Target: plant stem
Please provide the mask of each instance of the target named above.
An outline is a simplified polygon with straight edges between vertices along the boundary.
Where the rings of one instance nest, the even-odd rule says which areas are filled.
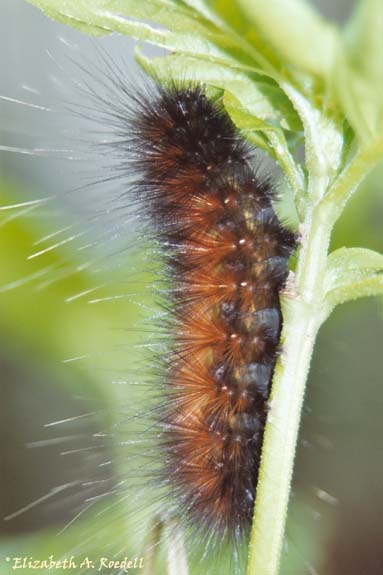
[[[292,301],[286,301],[283,309],[284,327],[282,335],[283,351],[276,367],[270,402],[271,407],[266,426],[254,518],[249,551],[248,575],[278,575],[294,461],[306,381],[316,336],[324,317],[323,308],[323,281],[332,223],[331,215],[327,207],[318,206],[314,209],[310,209],[305,220],[305,238],[299,254],[296,281],[298,296]]]
[[[339,216],[346,204],[349,200],[359,184],[381,159],[383,152],[383,146],[376,145],[369,148],[362,149],[358,151],[339,177],[331,187],[324,201],[333,205],[337,210]]]
[[[382,146],[372,147],[359,151],[340,176],[327,190],[330,178],[324,169],[311,175],[307,197],[312,201],[305,214],[302,242],[298,256],[296,279],[296,298],[282,302],[284,324],[281,338],[283,350],[275,369],[270,400],[270,410],[266,424],[249,551],[247,575],[278,575],[293,471],[294,462],[306,382],[316,336],[321,325],[328,315],[328,303],[325,299],[325,284],[327,257],[332,229],[346,204],[359,184],[382,156]],[[369,283],[365,288],[365,293],[375,293]],[[376,282],[382,279],[378,275]],[[362,284],[360,288],[364,294]]]

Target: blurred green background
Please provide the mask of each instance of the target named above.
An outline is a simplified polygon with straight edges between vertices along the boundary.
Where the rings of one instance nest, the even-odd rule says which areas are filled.
[[[102,75],[98,45],[109,57],[123,59],[130,75],[137,74],[130,38],[114,37],[95,41],[50,21],[22,0],[2,0],[0,11],[0,170],[0,380],[1,386],[0,575],[13,572],[6,556],[110,556],[118,552],[135,557],[143,554],[145,526],[149,515],[135,472],[141,459],[131,458],[132,415],[145,400],[145,386],[128,384],[145,358],[140,343],[146,320],[153,314],[154,297],[147,285],[152,273],[139,268],[131,220],[117,186],[88,184],[104,176],[95,158],[99,152],[87,143],[95,139],[85,118],[72,113],[78,104],[87,106],[86,97],[75,89],[82,72],[76,60]],[[381,299],[354,302],[337,309],[321,330],[312,365],[304,411],[281,575],[377,575],[383,573],[382,537],[383,533],[383,395],[382,376],[383,308]],[[362,186],[337,225],[332,247],[362,246],[383,252],[383,169],[381,165]],[[343,23],[354,4],[347,0],[319,2],[315,2],[324,15]],[[224,573],[205,563],[193,565],[193,573]],[[164,573],[158,562],[156,574]]]

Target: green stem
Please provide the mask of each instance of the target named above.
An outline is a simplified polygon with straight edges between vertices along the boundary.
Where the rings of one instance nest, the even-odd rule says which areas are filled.
[[[270,410],[265,431],[263,451],[249,552],[248,575],[277,575],[279,568],[281,550],[283,542],[295,453],[306,381],[316,336],[324,316],[322,307],[323,295],[323,281],[332,223],[329,211],[318,206],[307,214],[305,222],[305,239],[299,253],[296,279],[298,296],[292,301],[285,302],[284,308],[283,351],[276,367],[270,403]]]
[[[299,251],[296,276],[296,297],[291,301],[286,299],[283,303],[284,326],[282,336],[283,351],[276,365],[270,401],[270,411],[267,419],[249,550],[247,575],[278,575],[298,436],[306,382],[316,337],[319,329],[328,314],[328,304],[325,299],[325,277],[327,257],[332,229],[342,210],[358,185],[375,164],[378,157],[378,152],[369,150],[357,154],[335,183],[327,190],[330,179],[323,171],[311,176],[308,195],[312,202],[305,215],[302,243]]]
[[[381,145],[376,145],[369,148],[359,149],[355,155],[331,187],[323,201],[328,204],[332,204],[337,211],[338,215],[341,214],[345,206],[361,182],[377,163],[381,160],[383,151]]]

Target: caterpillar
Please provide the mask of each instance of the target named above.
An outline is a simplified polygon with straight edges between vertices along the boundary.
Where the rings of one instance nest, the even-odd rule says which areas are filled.
[[[278,351],[282,319],[279,298],[288,273],[288,259],[295,246],[295,235],[281,225],[273,208],[274,191],[269,179],[260,176],[255,163],[253,150],[233,124],[220,99],[210,98],[203,84],[172,84],[162,87],[157,84],[143,95],[122,90],[122,98],[109,109],[118,126],[112,146],[120,161],[119,166],[122,175],[135,173],[135,184],[129,186],[149,234],[157,244],[165,273],[168,296],[165,305],[168,314],[161,326],[167,335],[168,349],[166,355],[155,359],[160,374],[158,384],[163,388],[155,422],[162,464],[159,480],[169,491],[178,515],[186,516],[192,525],[233,541],[240,541],[249,530],[254,505],[271,381]]]

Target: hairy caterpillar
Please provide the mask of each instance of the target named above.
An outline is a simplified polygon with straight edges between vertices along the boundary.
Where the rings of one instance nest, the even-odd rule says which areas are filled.
[[[220,102],[208,98],[203,85],[171,85],[167,87],[155,87],[150,96],[129,96],[111,107],[111,115],[120,122],[113,148],[120,159],[121,174],[136,172],[134,192],[139,208],[160,248],[161,258],[165,265],[168,290],[166,327],[169,343],[167,354],[159,359],[161,383],[165,389],[156,425],[164,463],[160,479],[170,490],[174,506],[195,525],[238,541],[248,530],[252,517],[271,380],[277,353],[281,326],[279,295],[287,277],[287,262],[295,243],[294,235],[282,227],[272,208],[273,191],[269,181],[260,178],[254,165],[251,148],[239,134]]]

